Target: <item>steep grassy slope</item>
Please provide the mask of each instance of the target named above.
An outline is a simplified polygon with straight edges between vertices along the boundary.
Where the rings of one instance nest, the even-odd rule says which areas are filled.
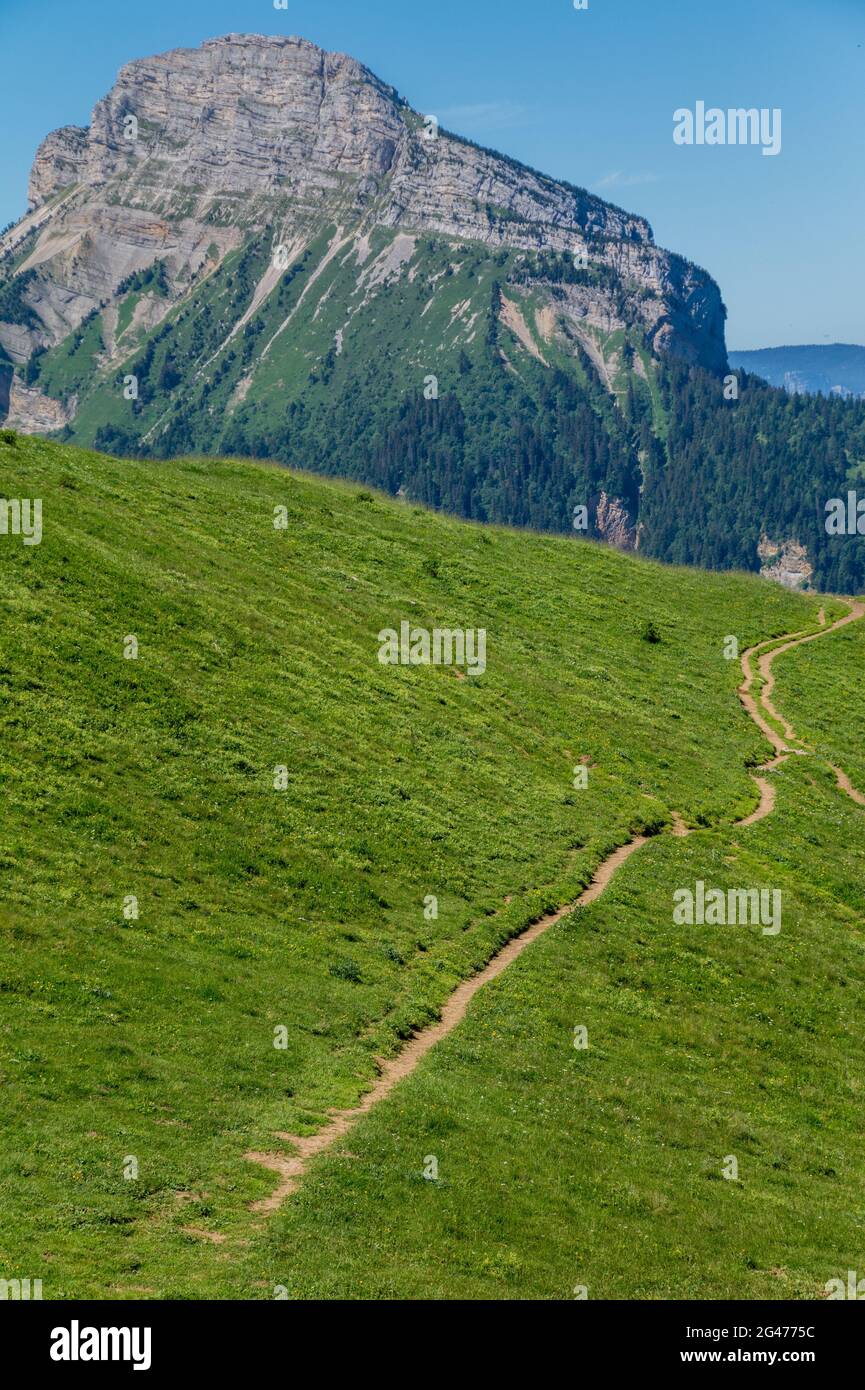
[[[356,490],[258,466],[198,459],[154,466],[23,439],[0,443],[0,483],[7,498],[41,497],[45,536],[38,547],[0,536],[4,779],[0,914],[3,1107],[0,1261],[5,1276],[44,1277],[46,1295],[125,1294],[257,1296],[263,1261],[247,1202],[270,1188],[272,1177],[242,1160],[249,1146],[269,1147],[274,1130],[314,1131],[331,1106],[352,1103],[375,1075],[374,1059],[435,1014],[454,986],[545,907],[572,901],[601,858],[638,828],[661,829],[676,810],[692,825],[730,821],[755,805],[747,769],[764,751],[734,696],[739,668],[722,656],[727,635],[744,643],[811,624],[818,604],[748,578],[669,570],[579,542],[467,526]],[[401,623],[488,630],[487,672],[461,679],[453,667],[382,667],[377,633]],[[689,986],[685,972],[669,996],[679,1018]],[[574,790],[574,766],[590,760],[588,789]],[[438,897],[438,919],[423,916],[427,896]],[[287,530],[273,527],[277,507],[287,508]],[[212,1245],[205,1233],[227,1233],[230,1244]],[[274,1048],[274,1030],[285,1026],[285,1049]],[[650,621],[663,640],[643,640]]]
[[[625,334],[609,350],[603,383],[574,333],[555,330],[550,293],[607,291],[616,280],[603,266],[577,271],[570,260],[378,228],[362,239],[331,223],[278,275],[272,274],[272,235],[255,236],[191,288],[187,297],[154,328],[142,304],[159,313],[158,289],[132,283],[120,302],[113,339],[100,313],[39,360],[39,386],[54,399],[75,404],[74,440],[121,452],[170,457],[185,450],[253,455],[365,481],[472,518],[568,531],[576,505],[590,507],[590,529],[596,536],[595,511],[602,491],[637,515],[640,464],[610,390],[626,391],[630,375],[621,356]],[[582,333],[604,363],[605,335],[586,323]],[[633,355],[642,341],[636,329],[626,343]],[[130,401],[123,387],[132,377],[138,396]]]
[[[582,1285],[591,1299],[811,1299],[825,1297],[825,1284],[862,1264],[865,1146],[859,1121],[865,1051],[861,1023],[865,970],[865,848],[861,811],[840,799],[829,776],[797,759],[779,772],[780,799],[774,816],[748,829],[659,840],[629,860],[600,900],[554,928],[476,1000],[462,1027],[432,1052],[413,1076],[354,1129],[342,1152],[320,1158],[274,1220],[261,1277],[300,1298],[570,1299]],[[774,939],[749,926],[675,926],[671,893],[700,879],[713,886],[773,885],[783,893],[782,929]],[[574,1026],[588,1028],[588,1051],[573,1049]],[[438,1181],[424,1180],[431,1155],[438,1160]],[[724,1180],[731,1156],[738,1162],[738,1181]]]
[[[865,753],[859,733],[865,720],[865,635],[862,624],[854,624],[838,634],[828,651],[820,642],[807,644],[778,656],[776,663],[776,673],[779,684],[776,706],[783,716],[793,709],[797,732],[822,756],[845,772],[859,791],[865,795]]]

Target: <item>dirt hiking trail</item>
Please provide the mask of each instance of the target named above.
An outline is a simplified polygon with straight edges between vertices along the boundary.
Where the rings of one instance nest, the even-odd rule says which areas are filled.
[[[599,898],[623,863],[651,838],[640,834],[611,853],[598,867],[590,884],[575,901],[537,920],[520,934],[507,942],[479,973],[462,982],[445,1003],[440,1020],[416,1034],[394,1058],[380,1061],[378,1079],[355,1107],[334,1112],[329,1122],[317,1133],[306,1138],[278,1132],[274,1137],[292,1146],[293,1152],[248,1152],[244,1157],[276,1173],[280,1180],[271,1195],[251,1205],[253,1211],[273,1213],[298,1186],[310,1161],[346,1135],[358,1120],[389,1095],[398,1083],[413,1072],[422,1058],[462,1021],[473,998],[488,982],[498,977],[538,938],[565,917]],[[801,644],[823,637],[865,616],[865,601],[843,600],[851,604],[849,613],[827,627],[824,610],[819,613],[820,630],[791,634],[785,639],[769,639],[746,650],[740,659],[744,678],[738,692],[742,705],[770,743],[776,756],[758,769],[758,774],[771,772],[793,754],[805,756],[812,750],[789,745],[798,741],[791,725],[778,713],[770,700],[776,684],[772,668],[775,657]],[[775,809],[776,788],[766,777],[751,773],[760,795],[756,810],[735,824],[745,827],[764,819]],[[865,805],[865,796],[855,789],[841,769],[833,768],[839,788],[860,805]],[[694,833],[674,810],[669,833],[680,838]],[[755,679],[750,659],[760,652],[758,667],[761,682],[758,701],[751,692]],[[767,720],[774,719],[784,730],[783,738]]]
[[[380,1075],[372,1090],[364,1095],[357,1107],[335,1113],[329,1124],[315,1135],[302,1137],[279,1133],[277,1137],[292,1144],[296,1151],[294,1155],[247,1153],[246,1158],[260,1163],[279,1174],[282,1181],[270,1196],[254,1205],[253,1209],[266,1212],[276,1209],[295,1188],[310,1158],[328,1148],[348,1131],[358,1119],[389,1094],[399,1081],[413,1072],[422,1057],[453,1030],[464,1017],[471,1000],[484,985],[501,974],[538,937],[578,907],[588,905],[601,895],[619,867],[647,841],[647,837],[638,836],[613,852],[599,867],[591,883],[576,901],[541,918],[507,943],[479,973],[460,984],[445,1004],[440,1021],[419,1033],[392,1059],[382,1062]]]
[[[857,599],[845,599],[850,605],[849,612],[827,627],[824,609],[819,614],[820,630],[790,635],[778,645],[773,645],[778,639],[756,645],[742,653],[741,663],[744,679],[738,693],[743,706],[774,748],[777,757],[757,770],[763,772],[773,770],[791,755],[806,756],[814,753],[797,736],[791,724],[776,708],[772,700],[776,682],[772,667],[776,657],[798,646],[828,635],[865,616],[865,602]],[[774,808],[775,788],[764,778],[751,774],[761,793],[761,804],[757,811],[740,823],[746,825],[762,818]],[[859,805],[865,806],[865,796],[854,787],[846,773],[830,763],[838,788]],[[755,679],[750,659],[759,653],[758,670],[760,680],[759,703],[753,698],[752,687]],[[766,716],[782,727],[783,734],[779,734],[768,721]]]

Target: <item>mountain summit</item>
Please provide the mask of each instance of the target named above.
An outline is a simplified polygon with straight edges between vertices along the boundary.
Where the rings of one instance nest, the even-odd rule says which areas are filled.
[[[412,500],[473,518],[587,535],[669,559],[715,567],[765,568],[793,585],[847,582],[859,572],[850,551],[828,550],[811,501],[790,491],[796,473],[828,472],[828,496],[837,495],[844,457],[861,458],[858,419],[839,415],[793,427],[772,392],[757,381],[745,396],[722,394],[727,365],[721,292],[706,271],[655,245],[649,223],[579,189],[445,131],[357,61],[296,38],[232,35],[128,64],[85,128],[67,126],[46,137],[34,158],[28,214],[0,237],[0,420],[27,432],[55,434],[120,455],[244,454],[360,479]],[[838,446],[819,463],[827,430]]]
[[[296,38],[233,35],[127,64],[110,94],[96,105],[88,128],[66,127],[49,135],[37,152],[29,184],[31,207],[43,234],[27,266],[50,267],[52,287],[31,295],[40,324],[28,336],[0,334],[13,358],[73,331],[90,311],[115,297],[123,279],[150,266],[156,254],[165,262],[171,289],[165,309],[207,261],[208,248],[216,243],[216,261],[253,230],[269,230],[291,244],[295,255],[313,240],[328,215],[341,225],[340,247],[360,247],[374,228],[434,232],[490,246],[572,255],[582,251],[632,285],[647,346],[659,351],[668,348],[711,367],[724,364],[723,311],[718,288],[705,273],[655,247],[649,224],[592,196],[437,129],[357,61]],[[601,307],[586,295],[576,296],[570,317],[577,325]]]

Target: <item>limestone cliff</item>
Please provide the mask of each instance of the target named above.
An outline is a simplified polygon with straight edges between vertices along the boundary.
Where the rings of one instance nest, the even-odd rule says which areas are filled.
[[[627,295],[626,307],[603,287],[563,306],[578,328],[588,314],[614,331],[627,318],[637,320],[649,351],[677,353],[713,369],[725,365],[724,314],[719,291],[710,277],[683,259],[656,248],[648,223],[589,194],[437,129],[362,65],[344,54],[329,53],[302,39],[233,35],[133,62],[122,69],[111,92],[96,105],[88,128],[65,127],[48,135],[37,152],[30,181],[31,208],[41,214],[30,253],[19,269],[39,272],[27,298],[43,327],[26,347],[55,345],[95,309],[110,303],[124,280],[159,257],[166,262],[172,298],[181,297],[215,243],[221,255],[241,242],[250,230],[271,227],[284,241],[306,240],[327,216],[365,230],[377,226],[441,233],[493,247],[572,253],[585,249],[591,264],[613,271]],[[0,330],[19,361],[26,354],[16,325]],[[0,258],[21,235],[14,229],[0,243]]]

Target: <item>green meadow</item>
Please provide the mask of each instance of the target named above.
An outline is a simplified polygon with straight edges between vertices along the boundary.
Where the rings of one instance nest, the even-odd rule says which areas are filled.
[[[805,644],[778,657],[774,666],[777,681],[775,703],[777,709],[791,720],[797,732],[817,753],[845,771],[857,789],[865,794],[865,748],[858,733],[865,722],[865,685],[862,680],[865,667],[865,624],[857,622],[842,629],[827,642],[817,641]]]
[[[861,1085],[862,812],[841,798],[819,760],[797,760],[780,770],[777,813],[754,827],[734,827],[758,802],[749,773],[768,749],[736,698],[740,666],[723,655],[730,634],[743,646],[814,625],[823,599],[794,595],[751,576],[668,568],[574,539],[469,525],[347,485],[240,460],[120,461],[64,445],[0,436],[0,488],[7,498],[42,498],[42,544],[0,535],[2,832],[0,847],[0,1277],[43,1278],[44,1297],[269,1298],[280,1285],[293,1297],[570,1298],[580,1285],[593,1297],[816,1297],[825,1280],[862,1261],[862,1142],[855,1123]],[[599,902],[563,920],[475,999],[467,1019],[332,1153],[316,1161],[298,1193],[270,1220],[249,1210],[277,1181],[243,1154],[279,1146],[276,1131],[309,1134],[371,1087],[378,1057],[393,1055],[503,943],[550,908],[575,900],[607,853],[639,831],[658,837],[626,864]],[[825,740],[843,739],[843,681],[855,679],[856,626],[778,660],[778,703],[804,736],[826,722]],[[671,894],[701,878],[721,886],[776,886],[784,891],[784,929],[673,927]],[[380,664],[378,633],[401,625],[487,631],[486,673]],[[786,680],[808,651],[807,702]],[[666,834],[675,812],[698,831],[685,841]],[[720,1176],[728,1155],[738,1158],[740,1182]],[[573,1048],[574,1027],[588,1028],[589,1049]],[[438,1181],[422,1177],[428,1155],[439,1161]]]
[[[865,848],[858,809],[839,804],[832,779],[799,761],[781,771],[777,813],[753,828],[657,840],[627,862],[600,900],[554,927],[478,997],[464,1023],[330,1155],[323,1156],[273,1220],[264,1277],[297,1298],[522,1299],[671,1299],[818,1299],[829,1281],[861,1266],[865,1244],[865,1146],[860,1123],[865,1062],[861,1015],[865,970]],[[674,927],[671,890],[700,881],[721,888],[770,885],[782,891],[782,927],[775,938],[752,926]],[[572,1046],[576,1026],[587,1028],[587,1049]],[[430,1156],[437,1158],[437,1181],[424,1179]]]

